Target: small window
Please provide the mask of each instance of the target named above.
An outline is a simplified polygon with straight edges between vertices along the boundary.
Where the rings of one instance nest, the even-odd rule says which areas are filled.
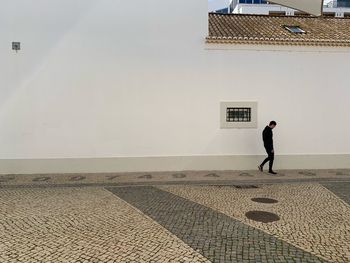
[[[227,108],[226,111],[226,121],[229,122],[250,122],[251,120],[251,108]]]
[[[288,31],[292,33],[300,34],[307,33],[298,26],[284,26],[284,28],[288,30]]]
[[[220,102],[220,128],[224,129],[237,128],[257,128],[257,102],[252,101],[248,102]]]

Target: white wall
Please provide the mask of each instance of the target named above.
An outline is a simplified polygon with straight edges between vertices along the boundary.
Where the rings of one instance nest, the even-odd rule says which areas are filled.
[[[110,0],[1,0],[0,13],[0,159],[88,158],[150,156],[235,155],[256,155],[265,153],[261,141],[261,131],[268,121],[275,119],[279,124],[275,131],[276,152],[284,155],[303,154],[350,154],[350,123],[347,115],[350,110],[349,68],[350,54],[348,49],[341,52],[317,52],[304,48],[291,48],[287,51],[229,49],[225,50],[209,50],[204,42],[207,31],[207,2],[203,0],[148,0],[146,6],[142,0],[129,1]],[[257,100],[259,129],[241,130],[220,130],[219,102],[231,101]],[[22,50],[17,53],[11,50],[11,41],[22,41]]]
[[[257,14],[268,15],[270,11],[279,12],[285,12],[289,14],[294,14],[295,10],[290,8],[279,5],[271,4],[237,4],[234,10],[233,9],[233,13],[240,14]]]

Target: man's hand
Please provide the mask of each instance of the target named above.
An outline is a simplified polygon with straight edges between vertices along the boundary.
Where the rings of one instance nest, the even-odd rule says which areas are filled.
[[[271,153],[274,153],[274,149],[273,150],[272,148]]]

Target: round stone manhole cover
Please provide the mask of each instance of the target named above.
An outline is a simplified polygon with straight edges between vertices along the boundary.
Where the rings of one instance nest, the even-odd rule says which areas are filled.
[[[270,212],[262,211],[250,211],[245,214],[247,218],[256,221],[266,223],[268,223],[280,220],[280,217],[276,214]]]
[[[251,200],[255,202],[262,203],[270,204],[277,203],[278,203],[278,201],[274,199],[270,198],[252,198]]]

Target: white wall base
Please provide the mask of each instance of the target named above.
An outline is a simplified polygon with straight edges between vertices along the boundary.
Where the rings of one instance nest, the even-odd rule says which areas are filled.
[[[122,172],[139,172],[162,171],[201,170],[246,170],[255,169],[265,156],[255,155],[225,155],[217,156],[177,156],[155,157],[127,157],[105,158],[78,158],[56,159],[0,159],[0,174],[22,174],[45,173],[77,173]],[[350,168],[350,154],[342,154],[328,155],[282,155],[276,156],[275,165],[275,169],[341,169]]]

